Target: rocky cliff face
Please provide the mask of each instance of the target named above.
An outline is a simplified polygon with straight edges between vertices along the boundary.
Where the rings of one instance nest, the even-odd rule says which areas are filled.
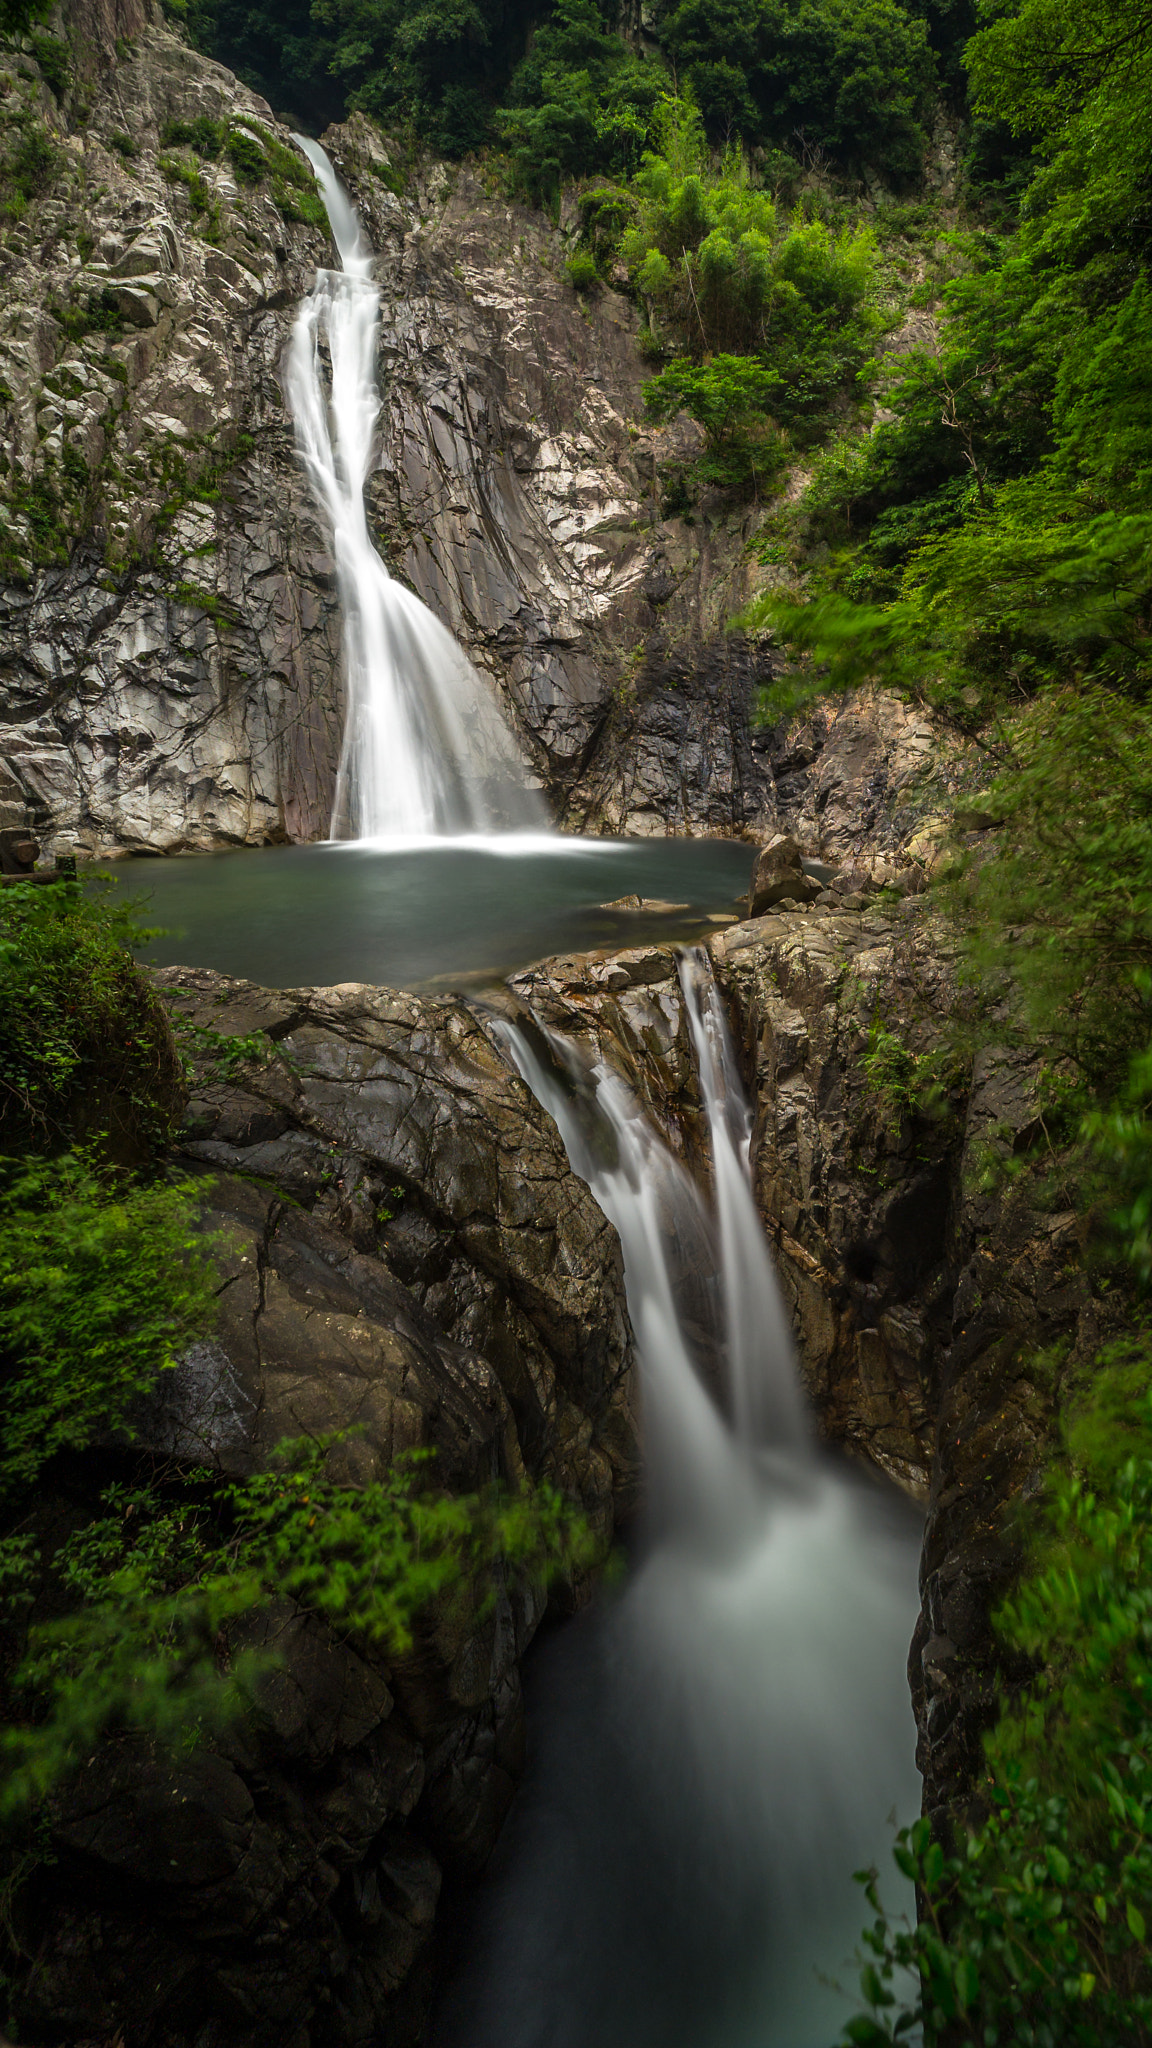
[[[303,161],[264,101],[187,47],[141,0],[120,16],[67,15],[84,78],[59,101],[26,45],[10,49],[0,112],[10,183],[30,147],[38,165],[0,246],[0,441],[5,467],[0,750],[48,851],[157,850],[321,836],[327,828],[342,715],[339,640],[329,543],[297,467],[280,374],[294,308],[332,252],[313,197],[291,179]],[[400,173],[371,124],[356,118],[325,138],[380,254],[382,416],[370,499],[381,552],[457,633],[511,710],[528,762],[568,825],[639,832],[760,830],[772,817],[772,767],[749,743],[747,703],[767,656],[723,632],[728,615],[751,593],[743,547],[758,511],[691,524],[661,515],[662,477],[694,450],[695,427],[644,432],[635,308],[611,290],[580,301],[565,276],[565,238],[540,215],[508,204],[469,170],[422,165]]]
[[[277,995],[180,969],[159,977],[199,1067],[179,1159],[213,1178],[204,1226],[219,1233],[220,1315],[212,1341],[196,1346],[138,1421],[137,1449],[244,1473],[286,1438],[351,1431],[330,1455],[353,1484],[383,1473],[403,1449],[434,1449],[437,1480],[458,1491],[529,1472],[550,1477],[584,1509],[605,1548],[615,1517],[635,1498],[636,1456],[630,1406],[631,1345],[616,1236],[568,1165],[557,1133],[468,1010],[360,988]],[[490,1851],[510,1798],[524,1743],[519,1661],[542,1616],[540,1594],[510,1581],[490,1609],[434,1613],[406,1656],[381,1658],[283,1601],[231,1632],[219,1655],[262,1646],[276,1655],[247,1719],[210,1747],[174,1757],[130,1738],[109,1741],[54,1803],[48,1821],[53,1859],[18,1900],[16,2006],[32,2038],[120,2036],[137,2043],[415,2043],[424,2023],[435,1909],[443,1875],[473,1875]],[[235,1080],[220,1080],[212,1056],[221,1034],[265,1033],[270,1051]]]

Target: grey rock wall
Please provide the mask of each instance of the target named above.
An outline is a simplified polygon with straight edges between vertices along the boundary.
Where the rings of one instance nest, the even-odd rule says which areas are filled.
[[[5,465],[0,518],[0,757],[20,783],[46,852],[158,851],[322,836],[327,829],[342,719],[339,630],[328,541],[296,463],[280,373],[295,306],[331,252],[325,230],[286,217],[273,182],[239,184],[226,154],[201,161],[164,134],[202,116],[292,147],[265,103],[140,5],[117,44],[93,27],[84,90],[59,105],[22,47],[9,53],[15,86],[0,114],[47,132],[58,155],[50,180],[0,242],[0,455]],[[635,308],[610,289],[578,300],[564,272],[565,239],[543,216],[509,204],[469,170],[423,165],[400,181],[379,135],[360,117],[326,137],[379,252],[381,423],[369,503],[383,555],[450,626],[508,706],[528,764],[566,826],[636,832],[760,830],[771,818],[771,768],[749,748],[747,709],[768,655],[725,638],[726,619],[751,590],[743,548],[760,510],[693,526],[660,515],[661,475],[694,452],[696,428],[644,431]],[[90,301],[104,324],[79,332]]]

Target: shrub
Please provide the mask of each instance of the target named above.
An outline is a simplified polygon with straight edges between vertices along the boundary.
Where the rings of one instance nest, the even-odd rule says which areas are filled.
[[[866,2008],[847,2025],[845,2040],[861,2048],[922,2036],[925,2048],[970,2041],[999,2048],[1138,2048],[1152,2039],[1152,1691],[1148,1647],[1152,1618],[1152,1471],[1145,1400],[1143,1437],[1131,1414],[1110,1449],[1135,1441],[1140,1454],[1100,1468],[1094,1487],[1070,1469],[1058,1480],[1032,1546],[1033,1568],[996,1619],[1006,1653],[1027,1659],[1036,1674],[988,1737],[981,1800],[987,1814],[953,1847],[924,1819],[898,1837],[894,1860],[919,1889],[924,1911],[916,1929],[893,1922],[880,1905],[875,1872],[862,1875],[876,1918],[864,1937],[870,1957],[859,1978]],[[1150,1363],[1146,1340],[1139,1359],[1145,1387]],[[1096,1369],[1106,1382],[1113,1362],[1104,1356]],[[921,1989],[908,1999],[910,1972]],[[1090,1426],[1099,1396],[1087,1404]]]
[[[24,1144],[45,1151],[108,1127],[110,1146],[126,1156],[137,1156],[164,1138],[181,1098],[180,1067],[165,1011],[127,950],[144,936],[131,905],[109,902],[106,895],[68,882],[53,884],[18,883],[0,892],[0,1149],[13,1151]]]
[[[31,38],[34,55],[42,76],[57,99],[62,100],[69,84],[71,69],[71,54],[68,43],[57,35],[34,31]]]
[[[581,194],[578,204],[582,241],[600,265],[608,261],[617,253],[623,233],[634,213],[634,203],[629,190],[616,186],[600,186]]]
[[[65,1448],[76,1450],[124,1422],[128,1406],[210,1322],[214,1276],[191,1226],[201,1188],[187,1181],[118,1187],[98,1175],[90,1158],[71,1152],[53,1161],[0,1162],[0,1502],[9,1507],[36,1480],[43,1466]]]
[[[51,182],[60,164],[60,153],[46,128],[35,120],[27,118],[12,125],[5,156],[0,161],[0,189],[6,193],[2,208],[10,218],[20,218],[31,200],[43,193]]]
[[[599,282],[599,275],[595,257],[587,250],[578,250],[574,256],[568,260],[566,267],[569,279],[576,291],[582,293],[590,290]]]
[[[254,137],[242,130],[237,130],[230,135],[226,145],[226,152],[239,181],[244,184],[254,185],[260,182],[267,173],[268,166],[264,151]]]
[[[227,137],[227,123],[201,114],[189,122],[173,118],[165,122],[160,131],[160,142],[164,148],[189,147],[204,159],[215,159],[219,157]]]

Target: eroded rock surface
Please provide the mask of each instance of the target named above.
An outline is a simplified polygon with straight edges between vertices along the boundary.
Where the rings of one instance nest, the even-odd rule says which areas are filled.
[[[434,1449],[436,1479],[458,1492],[492,1479],[545,1475],[582,1506],[606,1547],[614,1518],[634,1500],[636,1459],[630,1404],[631,1345],[617,1237],[569,1166],[556,1131],[468,1009],[360,988],[273,994],[225,978],[175,969],[157,977],[197,1073],[177,1164],[213,1175],[205,1226],[218,1234],[219,1323],[137,1417],[138,1446],[239,1474],[261,1465],[284,1438],[352,1431],[329,1452],[335,1476],[360,1485],[385,1472],[403,1449]],[[410,2045],[420,2040],[430,1985],[431,1939],[442,1877],[474,1875],[492,1848],[522,1761],[520,1659],[542,1616],[542,1596],[510,1577],[490,1606],[435,1609],[404,1656],[374,1652],[283,1600],[229,1628],[222,1658],[253,1648],[275,1652],[247,1721],[191,1755],[158,1753],[132,1738],[108,1741],[54,1806],[51,1862],[19,1905],[26,1966],[14,1996],[32,2037],[123,2037],[138,2043]],[[223,1078],[221,1052],[260,1032],[265,1050]]]
[[[554,1474],[606,1530],[635,1478],[629,1381],[631,1353],[618,1243],[583,1182],[572,1173],[556,1131],[469,1009],[356,985],[327,991],[270,992],[201,971],[173,968],[154,977],[179,1019],[226,1036],[263,1032],[275,1050],[265,1065],[249,1064],[242,1086],[206,1078],[189,1103],[182,1152],[205,1167],[253,1177],[308,1211],[308,1229],[335,1231],[342,1249],[315,1256],[368,1260],[349,1286],[378,1288],[382,1302],[411,1295],[439,1338],[482,1357],[495,1377],[493,1396],[510,1407],[521,1453],[534,1473]],[[301,1329],[277,1342],[283,1360],[310,1347]],[[267,1296],[255,1327],[259,1350]]]

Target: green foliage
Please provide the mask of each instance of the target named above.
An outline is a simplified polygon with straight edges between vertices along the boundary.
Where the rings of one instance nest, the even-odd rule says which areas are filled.
[[[223,1034],[209,1026],[200,1025],[180,1016],[174,1020],[175,1035],[181,1051],[186,1079],[233,1080],[240,1068],[251,1064],[265,1065],[271,1055],[271,1042],[262,1031],[243,1034]]]
[[[6,1511],[27,1490],[47,1462],[64,1449],[83,1449],[97,1434],[124,1423],[130,1403],[207,1326],[212,1299],[211,1271],[191,1228],[199,1188],[188,1181],[114,1189],[99,1177],[90,1159],[74,1152],[54,1160],[0,1161],[0,1501]]]
[[[0,34],[6,38],[28,33],[35,22],[41,21],[48,10],[48,0],[0,0]]]
[[[267,173],[267,161],[258,141],[245,130],[236,130],[230,135],[226,147],[228,157],[237,178],[241,184],[255,185],[259,183]]]
[[[866,1086],[876,1098],[888,1132],[896,1137],[909,1119],[939,1124],[951,1117],[954,1097],[965,1077],[965,1067],[951,1046],[937,1042],[918,1054],[876,1016],[870,1028],[868,1048],[861,1060]]]
[[[191,215],[194,222],[203,218],[204,225],[201,231],[207,241],[213,242],[219,239],[222,228],[222,220],[219,202],[195,160],[164,154],[157,159],[159,169],[171,182],[183,185],[187,193]]]
[[[725,487],[767,486],[787,463],[787,445],[764,416],[779,385],[774,374],[755,358],[719,354],[701,366],[681,359],[645,386],[645,406],[650,416],[660,421],[683,410],[705,427],[708,453],[696,466],[698,479]]]
[[[50,313],[71,341],[78,341],[93,333],[120,335],[123,331],[123,318],[114,293],[110,287],[103,287],[98,290],[85,293],[82,297],[51,303]]]
[[[1122,1084],[1129,1060],[1148,1040],[1152,967],[1152,709],[1094,685],[1047,693],[1006,734],[1006,764],[981,801],[1001,821],[994,860],[977,861],[951,890],[952,906],[969,932],[973,965],[986,986],[1011,988],[1018,1020],[1030,1044],[1046,1047],[1053,1062],[1070,1059],[1088,1081],[1110,1090]]]
[[[661,37],[681,83],[696,98],[711,140],[726,144],[738,135],[747,144],[796,149],[851,171],[870,165],[899,187],[918,180],[927,143],[923,123],[928,116],[934,72],[926,22],[896,0],[738,0],[673,0],[660,11]]]
[[[1152,366],[1152,283],[1148,263],[1152,144],[1145,112],[1152,83],[1152,40],[1144,0],[1102,7],[1093,0],[1029,0],[978,36],[970,49],[978,109],[1042,139],[1019,230],[1009,237],[971,236],[960,251],[967,268],[945,290],[945,325],[937,354],[913,357],[886,396],[895,417],[877,429],[836,482],[826,477],[814,507],[817,533],[842,551],[807,608],[765,603],[757,615],[830,664],[833,682],[866,671],[921,689],[970,722],[1074,674],[1140,694],[1147,688],[1152,587],[1152,413],[1146,401]]]
[[[583,293],[592,289],[600,279],[595,257],[588,251],[579,249],[566,265],[569,280],[577,292]]]
[[[253,1619],[271,1602],[289,1599],[368,1649],[403,1656],[421,1617],[475,1625],[507,1576],[541,1585],[590,1561],[591,1545],[585,1527],[551,1487],[448,1497],[421,1487],[431,1452],[399,1458],[383,1478],[358,1488],[337,1482],[327,1469],[335,1440],[282,1445],[270,1470],[233,1483],[202,1471],[147,1487],[115,1485],[105,1490],[95,1515],[57,1548],[50,1565],[68,1611],[32,1627],[15,1684],[31,1711],[0,1739],[8,1769],[0,1809],[17,1812],[88,1754],[108,1727],[135,1729],[164,1740],[202,1736],[258,1705],[260,1682],[275,1655],[245,1647]],[[9,1604],[26,1599],[32,1561],[18,1549],[11,1557]]]
[[[556,200],[563,180],[598,173],[622,174],[634,170],[653,131],[653,117],[669,81],[661,66],[630,53],[596,0],[555,0],[550,16],[536,29],[529,52],[512,76],[506,104],[497,115],[496,128],[508,152],[515,184],[537,202]]]
[[[617,252],[624,231],[633,217],[634,203],[631,192],[625,187],[609,185],[596,187],[579,195],[578,209],[581,225],[581,241],[599,266],[608,262]]]
[[[743,152],[730,150],[717,170],[709,169],[698,117],[689,103],[664,98],[658,120],[664,154],[648,154],[632,185],[634,218],[621,237],[620,254],[646,307],[649,334],[672,329],[682,334],[693,359],[678,359],[646,388],[646,407],[654,417],[664,418],[681,406],[706,427],[710,449],[708,479],[732,485],[774,477],[784,462],[779,427],[802,446],[825,431],[832,408],[847,402],[872,347],[879,320],[874,304],[874,243],[868,229],[846,230],[835,236],[823,224],[796,219],[784,226],[771,197],[755,184]]]
[[[201,115],[190,121],[168,120],[161,130],[161,143],[168,149],[176,147],[189,149],[204,162],[226,155],[240,184],[254,186],[270,179],[273,199],[284,218],[322,226],[327,220],[310,165],[269,130],[254,123],[231,127],[224,121]],[[208,214],[211,239],[220,228],[219,205],[201,171],[187,158],[165,156],[159,160],[166,175],[186,186],[194,216]]]
[[[169,118],[160,128],[160,142],[164,148],[189,147],[203,159],[215,160],[220,156],[227,138],[228,124],[207,115],[201,115],[190,121]]]
[[[43,78],[57,99],[63,99],[69,83],[71,67],[71,56],[68,43],[55,34],[34,30],[31,36],[32,50]]]
[[[78,521],[80,491],[86,478],[86,467],[81,475],[82,458],[58,464],[48,457],[30,477],[14,467],[5,480],[4,497],[0,512],[0,566],[13,581],[29,581],[32,566],[63,562],[68,560],[73,532]],[[18,519],[26,530],[22,533],[9,522]]]
[[[48,130],[29,113],[9,125],[0,160],[0,209],[9,219],[20,219],[29,202],[43,193],[53,180],[61,160],[60,153]]]
[[[614,0],[421,0],[417,8],[392,0],[166,0],[200,46],[223,60],[280,106],[295,108],[318,130],[356,105],[389,126],[412,130],[439,152],[453,157],[481,148],[495,135],[504,146],[515,186],[535,201],[553,204],[565,178],[633,172],[653,140],[656,105],[674,77],[697,98],[711,142],[734,141],[820,164],[829,160],[854,174],[867,164],[895,183],[910,183],[920,175],[934,78],[934,46],[956,92],[956,51],[971,27],[970,0],[757,0],[738,7],[730,0],[665,0],[637,53]]]
[[[24,1143],[42,1151],[110,1126],[114,1143],[132,1150],[164,1137],[178,1098],[178,1065],[164,1010],[127,951],[147,935],[136,923],[135,905],[109,901],[104,893],[68,881],[54,884],[17,883],[0,891],[0,1146],[9,1151]]]
[[[862,2048],[923,2035],[924,2048],[975,2041],[992,2048],[1133,2048],[1152,2039],[1152,1964],[1147,1936],[1152,1908],[1152,1495],[1147,1418],[1142,1454],[1104,1471],[1094,1491],[1072,1472],[1057,1483],[1033,1549],[1032,1570],[996,1619],[1007,1651],[1030,1661],[1035,1675],[986,1740],[986,1812],[961,1849],[950,1849],[923,1820],[899,1836],[894,1860],[919,1887],[925,1911],[915,1930],[894,1922],[881,1907],[874,1872],[861,1875],[876,1918],[864,1937],[870,1957],[859,1978],[865,2007],[846,2028],[844,2039]],[[907,1998],[909,1972],[919,1976],[919,1996]],[[1150,1362],[1145,1345],[1141,1359],[1145,1389]]]

